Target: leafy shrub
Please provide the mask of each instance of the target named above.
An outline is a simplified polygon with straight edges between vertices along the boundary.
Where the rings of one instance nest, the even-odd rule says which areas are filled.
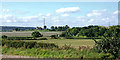
[[[2,42],[2,46],[7,46],[8,48],[11,47],[18,48],[22,47],[27,48],[49,48],[58,47],[58,46],[52,43],[42,43],[38,42],[40,43],[35,42],[31,41],[33,42],[28,42],[16,40],[3,40]]]
[[[33,37],[8,37],[7,40],[33,40]]]
[[[111,57],[114,58],[118,58],[119,57],[120,49],[120,28],[109,28],[109,30],[105,32],[104,36],[101,40],[97,41],[94,39],[95,43],[96,41],[96,46],[95,47],[99,53],[100,52],[109,53],[115,57]],[[108,55],[108,57],[109,57],[109,56]]]
[[[38,37],[42,37],[43,35],[37,31],[33,31],[35,32],[32,32],[32,37],[33,35],[34,39]]]
[[[54,39],[57,39],[59,37],[56,35],[51,35],[50,37]]]
[[[7,39],[7,36],[6,35],[2,35],[2,39]]]

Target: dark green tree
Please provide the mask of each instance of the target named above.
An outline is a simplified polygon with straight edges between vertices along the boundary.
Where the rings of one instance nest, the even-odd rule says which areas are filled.
[[[2,39],[7,39],[7,36],[6,35],[2,35]]]
[[[113,28],[109,28],[109,30],[107,30],[104,34],[102,39],[98,41],[97,42],[94,38],[93,40],[96,42],[95,49],[97,49],[98,53],[99,52],[109,53],[114,56],[111,58],[118,58],[120,53],[120,28],[118,27],[111,27]],[[108,57],[109,57],[109,56],[108,55]]]
[[[15,28],[15,31],[20,31],[20,29],[19,28]]]
[[[56,25],[55,27],[55,31],[57,31],[58,27]]]
[[[55,27],[53,26],[51,26],[51,30],[54,31],[55,31]]]
[[[77,28],[73,28],[70,32],[72,36],[76,36],[79,31]]]
[[[42,37],[43,35],[37,31],[33,31],[35,32],[32,32],[32,35],[35,40],[37,37]]]

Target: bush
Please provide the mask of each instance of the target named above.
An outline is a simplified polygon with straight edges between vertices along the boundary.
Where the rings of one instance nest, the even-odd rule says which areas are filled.
[[[56,35],[51,35],[50,37],[53,39],[57,39],[59,37]]]
[[[9,48],[10,47],[18,48],[22,47],[27,48],[52,48],[56,47],[57,49],[58,46],[52,43],[40,43],[39,41],[39,43],[31,41],[32,42],[28,42],[16,40],[3,40],[2,42],[2,46],[5,46]]]
[[[94,39],[94,40],[96,43],[95,50],[96,48],[98,52],[110,53],[110,54],[114,56],[114,58],[118,58],[119,57],[120,49],[120,28],[113,28],[115,29],[110,29],[107,31],[106,32],[104,35],[104,36],[101,40],[97,41]],[[112,31],[112,32],[111,33],[111,31]],[[109,56],[108,55],[108,57],[109,57]]]
[[[43,35],[37,31],[33,31],[35,32],[32,32],[32,37],[33,35],[34,39],[38,37],[42,37]]]
[[[7,40],[33,40],[33,37],[8,37]]]
[[[7,36],[6,35],[2,35],[2,39],[7,39]]]

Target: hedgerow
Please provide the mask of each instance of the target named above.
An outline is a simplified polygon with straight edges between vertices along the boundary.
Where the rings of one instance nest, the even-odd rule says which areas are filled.
[[[9,48],[9,47],[20,48],[20,47],[27,48],[52,48],[57,47],[55,48],[59,47],[53,43],[47,43],[35,42],[31,41],[31,42],[22,41],[16,40],[2,40],[2,46],[5,46]]]

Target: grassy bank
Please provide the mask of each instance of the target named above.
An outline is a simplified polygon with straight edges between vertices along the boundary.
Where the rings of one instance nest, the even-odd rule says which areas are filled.
[[[31,57],[46,58],[100,58],[104,55],[106,54],[101,53],[97,53],[91,50],[83,50],[69,49],[60,49],[56,48],[50,49],[34,48],[30,49],[18,48],[11,48],[3,47],[2,50],[2,54],[13,55],[29,56]]]
[[[75,48],[79,48],[79,46],[88,46],[93,47],[95,43],[92,39],[50,39],[46,40],[24,40],[27,41],[33,41],[47,43],[54,43],[59,46],[64,46],[66,43],[66,45],[70,45]]]

